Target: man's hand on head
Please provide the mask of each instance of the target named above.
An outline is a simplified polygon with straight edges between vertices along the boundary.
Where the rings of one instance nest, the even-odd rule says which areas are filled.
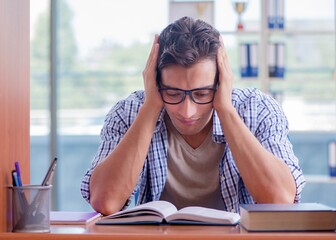
[[[160,111],[163,106],[163,102],[159,93],[156,79],[157,75],[157,63],[159,50],[158,35],[155,35],[154,41],[149,55],[145,69],[143,71],[143,76],[145,92],[145,104],[147,104],[152,107],[156,108],[157,106]]]
[[[227,54],[222,37],[220,37],[220,47],[218,48],[217,55],[217,65],[219,77],[218,89],[217,90],[213,104],[214,109],[217,111],[226,111],[231,108],[232,108],[232,84],[234,76],[231,68],[229,62]]]

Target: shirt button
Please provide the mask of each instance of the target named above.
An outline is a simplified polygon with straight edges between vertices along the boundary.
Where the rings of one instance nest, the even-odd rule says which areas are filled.
[[[223,176],[221,176],[221,181],[224,181],[225,179],[225,177]]]
[[[231,209],[231,212],[234,213],[236,212],[235,209]]]

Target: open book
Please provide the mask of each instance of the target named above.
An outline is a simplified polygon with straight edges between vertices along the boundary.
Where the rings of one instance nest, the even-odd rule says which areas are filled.
[[[160,223],[181,224],[190,224],[213,225],[235,225],[239,223],[240,215],[237,213],[228,212],[204,207],[186,207],[179,210],[170,202],[160,200],[146,203],[133,208],[124,210],[111,215],[105,216],[95,223],[98,224],[104,225],[111,224],[156,224]]]

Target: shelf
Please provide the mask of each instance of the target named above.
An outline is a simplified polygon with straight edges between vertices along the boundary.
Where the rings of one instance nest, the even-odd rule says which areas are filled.
[[[308,183],[321,183],[336,184],[336,177],[332,177],[327,175],[305,175],[306,181]]]
[[[334,83],[333,81],[335,80],[331,79],[311,79],[293,78],[288,78],[284,77],[286,78],[267,78],[269,79],[269,83],[278,83],[280,84],[285,83],[283,84],[292,83],[296,83],[300,84],[304,83],[307,84],[321,83],[321,82],[326,83],[331,82],[329,83]],[[253,78],[243,77],[243,78],[237,75],[235,79],[236,81],[251,82],[257,82],[261,81],[261,78]]]
[[[237,36],[241,35],[244,36],[244,35],[248,36],[249,35],[259,35],[260,33],[260,31],[256,31],[258,30],[254,31],[220,31],[220,34],[225,35],[239,35]]]
[[[277,29],[267,29],[266,32],[269,35],[283,35],[287,36],[298,35],[334,35],[335,33],[335,31],[331,30],[298,30],[292,29],[288,30],[284,29],[285,30]]]
[[[268,18],[268,0],[259,0],[261,7],[260,18],[247,26],[250,26],[241,31],[234,29],[229,30],[225,29],[220,30],[220,34],[228,38],[231,44],[235,44],[234,48],[236,52],[229,54],[235,55],[239,66],[235,70],[236,83],[240,86],[246,86],[250,83],[259,88],[266,93],[270,93],[275,89],[279,89],[284,91],[296,89],[302,89],[302,93],[311,95],[315,86],[317,89],[316,94],[324,95],[324,89],[332,89],[328,93],[330,96],[336,76],[336,71],[333,69],[336,64],[335,55],[335,36],[336,30],[334,24],[328,20],[324,25],[325,21],[320,22],[311,21],[306,24],[301,20],[297,21],[292,19],[285,22],[284,29],[270,29],[267,24]],[[242,64],[247,65],[247,57],[252,55],[249,53],[242,56],[242,51],[240,45],[246,43],[258,43],[258,48],[257,53],[258,77],[254,78],[244,78],[240,77],[240,68]],[[275,78],[269,76],[269,66],[270,62],[274,65],[281,66],[285,66],[285,74],[284,78]],[[285,51],[279,51],[278,47],[269,47],[270,43],[274,44],[277,43],[284,44]],[[310,53],[306,58],[306,51]],[[335,15],[333,20],[335,20],[336,13],[333,9]],[[315,48],[311,52],[309,48]],[[255,65],[255,57],[253,60]]]
[[[336,31],[332,30],[296,30],[292,29],[288,30],[284,29],[283,30],[279,29],[266,29],[265,31],[267,35],[282,35],[286,36],[307,35],[334,35]],[[253,35],[257,35],[261,34],[261,31],[256,30],[254,31],[220,31],[220,34],[225,35],[235,35],[239,36],[240,35],[244,36]]]
[[[256,77],[240,77],[240,76],[236,78],[237,81],[250,82],[259,82],[260,79]]]
[[[324,82],[329,82],[333,83],[335,80],[336,79],[328,78],[303,78],[293,77],[287,78],[289,77],[280,78],[270,77],[269,79],[268,77],[270,84],[271,82],[276,83],[288,82],[293,83],[309,83]],[[250,82],[256,82],[262,80],[259,78],[253,77],[249,78],[247,77],[243,77],[243,78],[237,75],[236,79],[235,80]]]

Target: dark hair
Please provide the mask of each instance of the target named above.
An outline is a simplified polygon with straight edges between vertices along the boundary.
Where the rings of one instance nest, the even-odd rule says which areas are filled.
[[[195,20],[189,17],[182,17],[166,27],[159,35],[159,43],[160,47],[159,52],[157,68],[158,75],[158,79],[160,79],[161,71],[164,67],[177,64],[187,67],[195,64],[204,59],[208,59],[216,61],[217,51],[220,44],[219,38],[220,34],[216,29],[207,23],[201,20]]]

